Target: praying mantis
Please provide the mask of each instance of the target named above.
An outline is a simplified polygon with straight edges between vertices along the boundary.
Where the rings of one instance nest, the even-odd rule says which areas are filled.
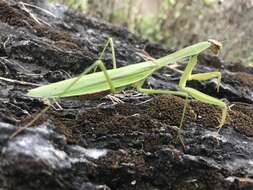
[[[101,93],[107,91],[111,91],[113,94],[128,86],[132,86],[137,89],[137,91],[147,94],[169,94],[184,97],[185,101],[179,128],[181,129],[184,119],[189,97],[192,97],[197,100],[202,102],[220,107],[222,111],[221,119],[218,126],[219,130],[225,123],[227,115],[227,104],[221,100],[203,93],[195,89],[186,86],[187,81],[192,80],[200,80],[198,81],[207,80],[213,78],[217,78],[217,90],[218,92],[221,81],[221,73],[217,71],[197,74],[192,74],[192,71],[197,64],[197,56],[206,49],[210,49],[217,56],[221,48],[222,44],[215,40],[211,40],[200,42],[182,49],[159,59],[151,60],[118,68],[116,66],[116,61],[114,47],[112,38],[109,38],[105,46],[98,59],[81,74],[77,77],[46,85],[29,90],[28,96],[50,99],[56,99],[60,98]],[[179,91],[164,90],[158,89],[146,89],[142,87],[146,79],[156,71],[165,66],[175,63],[180,60],[189,57],[188,63],[179,81]],[[105,51],[110,46],[111,46],[113,69],[107,70],[102,60]],[[93,70],[96,70],[98,66],[102,70],[99,72],[89,73]]]

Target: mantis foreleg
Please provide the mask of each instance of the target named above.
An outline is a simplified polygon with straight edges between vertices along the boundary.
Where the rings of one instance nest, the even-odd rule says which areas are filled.
[[[219,92],[219,88],[221,83],[221,73],[217,71],[218,72],[211,72],[205,73],[195,74],[191,75],[189,79],[187,80],[197,80],[199,81],[204,80],[208,80],[212,78],[217,78],[217,92]]]
[[[227,104],[222,101],[218,99],[205,94],[199,91],[192,88],[186,87],[186,82],[189,80],[206,80],[214,77],[218,77],[218,85],[220,84],[220,80],[221,76],[219,72],[208,73],[191,75],[191,73],[193,69],[197,63],[197,55],[190,57],[189,61],[185,70],[180,80],[179,85],[180,89],[196,99],[202,102],[214,105],[221,107],[222,111],[222,115],[220,123],[218,127],[220,131],[221,128],[224,124],[226,120],[227,112]]]
[[[193,55],[195,56],[191,56],[187,65],[180,80],[179,85],[181,91],[160,90],[152,89],[146,89],[142,88],[143,82],[145,81],[143,81],[136,86],[138,90],[144,93],[151,94],[171,94],[186,97],[187,100],[189,95],[198,100],[202,102],[214,105],[221,107],[222,111],[222,115],[220,123],[218,127],[220,129],[224,124],[226,119],[227,113],[227,104],[222,101],[216,98],[212,97],[192,88],[186,87],[186,84],[188,80],[207,80],[211,78],[217,77],[218,78],[218,82],[217,91],[220,85],[221,77],[221,76],[220,72],[214,72],[198,74],[191,74],[194,67],[196,66],[197,62],[197,55]],[[185,115],[185,111],[188,103],[188,101],[186,101],[183,112],[180,124],[181,129],[182,125]]]

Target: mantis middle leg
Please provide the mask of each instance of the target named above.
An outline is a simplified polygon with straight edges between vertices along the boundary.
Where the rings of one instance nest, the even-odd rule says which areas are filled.
[[[148,89],[142,88],[144,81],[142,81],[136,84],[136,86],[137,90],[146,94],[170,94],[183,97],[185,98],[185,101],[183,111],[180,122],[179,128],[181,129],[183,125],[183,123],[185,116],[186,111],[188,103],[189,103],[188,98],[188,94],[187,92],[179,91],[164,90],[160,89]]]
[[[184,107],[183,110],[180,122],[179,129],[177,137],[178,137],[183,147],[184,149],[185,147],[184,142],[181,136],[181,134],[180,132],[183,125],[184,120],[186,112],[187,107],[189,103],[188,98],[188,93],[180,91],[174,91],[158,89],[148,89],[142,88],[144,81],[140,81],[142,82],[138,82],[136,85],[137,90],[146,94],[170,94],[178,96],[185,97]]]

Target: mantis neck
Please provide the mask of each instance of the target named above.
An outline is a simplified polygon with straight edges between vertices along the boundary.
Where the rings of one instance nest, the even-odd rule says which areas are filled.
[[[156,60],[155,62],[158,66],[158,68],[159,68],[163,67],[169,64],[172,64],[179,60],[190,56],[197,55],[203,51],[207,49],[211,46],[211,43],[207,41],[204,41],[187,47],[173,53],[161,58]]]

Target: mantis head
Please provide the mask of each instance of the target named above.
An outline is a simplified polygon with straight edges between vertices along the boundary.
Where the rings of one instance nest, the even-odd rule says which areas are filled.
[[[222,47],[222,43],[218,41],[213,39],[209,39],[208,42],[212,43],[211,44],[210,48],[212,52],[216,55],[218,55]]]

